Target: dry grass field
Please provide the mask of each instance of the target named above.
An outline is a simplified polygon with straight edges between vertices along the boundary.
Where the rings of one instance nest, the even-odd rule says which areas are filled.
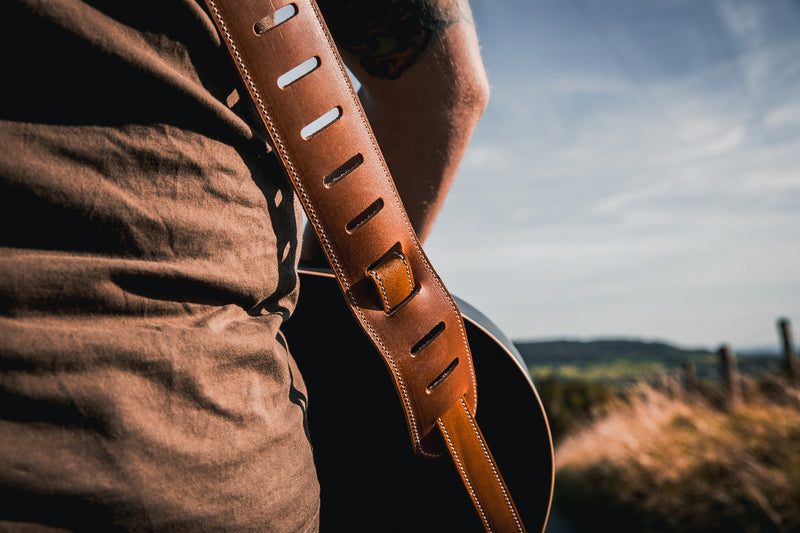
[[[727,532],[800,532],[800,393],[776,380],[770,382],[748,383],[743,401],[736,406],[725,408],[695,396],[662,392],[651,386],[641,385],[630,390],[625,399],[606,404],[601,413],[563,438],[556,448],[556,500],[560,512],[572,522],[578,531]]]

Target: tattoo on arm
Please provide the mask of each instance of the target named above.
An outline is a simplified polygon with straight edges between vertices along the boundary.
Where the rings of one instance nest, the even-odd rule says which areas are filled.
[[[362,68],[372,76],[389,79],[396,79],[424,53],[442,30],[459,21],[473,22],[466,0],[318,0],[319,5],[338,47],[357,58]]]

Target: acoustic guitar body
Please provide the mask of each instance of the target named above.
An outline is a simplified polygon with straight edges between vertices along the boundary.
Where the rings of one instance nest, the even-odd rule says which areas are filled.
[[[321,532],[342,531],[464,532],[485,530],[448,455],[429,460],[414,453],[395,387],[381,357],[353,318],[331,273],[302,268],[300,299],[293,317],[284,325],[284,333],[308,389],[308,427],[321,489]],[[549,513],[553,486],[553,452],[549,426],[537,392],[518,351],[488,319],[464,301],[456,299],[463,316],[477,376],[478,406],[476,418],[518,508],[528,532],[543,531]]]

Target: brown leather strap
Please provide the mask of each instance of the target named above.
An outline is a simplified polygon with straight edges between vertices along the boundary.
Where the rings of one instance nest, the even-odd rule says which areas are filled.
[[[510,494],[479,428],[464,402],[459,402],[439,419],[438,424],[460,476],[487,531],[508,532],[521,532],[525,530]]]
[[[282,0],[212,1],[208,4],[299,197],[357,320],[377,345],[393,375],[404,407],[416,452],[429,456],[443,452],[438,439],[429,438],[439,416],[466,394],[471,411],[476,411],[475,379],[463,326],[455,305],[423,253],[411,227],[360,104],[315,5],[308,0],[289,2]],[[398,256],[413,274],[414,288],[407,296],[391,293],[389,313],[373,272],[402,273],[407,269],[382,268]],[[313,71],[282,89],[277,81],[283,74],[311,59],[318,65]],[[337,119],[316,134],[303,138],[302,129],[333,109]],[[437,338],[413,355],[412,348],[441,323],[445,327]],[[430,386],[454,361],[458,362],[449,376],[436,387]],[[270,26],[287,5],[292,18],[276,26]],[[382,276],[384,289],[403,286],[399,281]]]
[[[493,515],[484,519],[485,526],[518,522],[516,512],[473,419],[477,405],[475,374],[461,316],[453,300],[426,257],[414,233],[373,134],[341,60],[314,0],[205,0],[213,18],[293,184],[354,315],[381,354],[392,375],[403,406],[414,449],[421,456],[437,456],[447,449],[460,469],[471,470],[464,479],[473,498],[480,502],[479,514]],[[475,430],[452,414],[454,405],[466,412]],[[496,494],[506,494],[497,505],[485,503],[496,498]],[[444,446],[441,432],[446,432],[448,445]],[[485,486],[500,483],[495,489],[486,491]],[[494,518],[497,513],[511,518]]]

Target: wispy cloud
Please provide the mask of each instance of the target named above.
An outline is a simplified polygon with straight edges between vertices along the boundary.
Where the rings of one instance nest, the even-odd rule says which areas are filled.
[[[485,309],[514,337],[616,334],[665,337],[687,344],[725,341],[757,344],[772,339],[774,314],[800,312],[800,119],[800,30],[800,18],[794,23],[795,35],[784,32],[773,40],[767,27],[777,15],[762,3],[743,1],[717,3],[717,34],[707,36],[716,48],[707,61],[676,71],[637,70],[637,57],[647,58],[647,47],[664,43],[640,42],[641,50],[627,58],[626,68],[593,69],[530,59],[537,69],[520,69],[515,75],[494,80],[493,100],[478,131],[427,249],[451,288]],[[626,42],[624,25],[607,30],[617,43]],[[576,18],[571,37],[592,28]],[[614,25],[616,12],[593,23]],[[647,17],[642,6],[632,11]],[[507,66],[493,71],[512,72]]]

